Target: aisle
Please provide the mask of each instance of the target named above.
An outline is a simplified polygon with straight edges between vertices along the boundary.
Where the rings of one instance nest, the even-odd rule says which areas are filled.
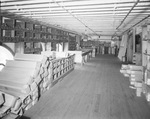
[[[76,66],[75,70],[68,75],[60,82],[54,86],[51,90],[47,91],[35,106],[25,112],[24,116],[29,117],[29,119],[150,119],[150,107],[147,103],[144,97],[136,97],[135,90],[129,88],[129,83],[128,78],[123,77],[123,76],[119,71],[121,65],[117,58],[113,56],[104,55],[100,55],[94,58],[84,66]]]

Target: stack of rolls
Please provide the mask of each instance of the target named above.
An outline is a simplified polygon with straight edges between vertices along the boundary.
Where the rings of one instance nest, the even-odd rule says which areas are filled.
[[[70,71],[74,68],[74,55],[70,56],[67,54],[63,52],[64,53],[55,53],[45,52],[41,54],[16,54],[14,58],[14,60],[8,60],[5,67],[3,69],[0,73],[0,118],[8,114],[12,113],[18,115],[22,115],[25,111],[29,109],[38,102],[39,99],[45,91],[50,89],[50,87],[56,83],[57,83],[57,81],[54,83],[55,80],[59,80],[63,75]],[[54,58],[59,58],[57,59]]]
[[[1,98],[0,100],[2,101],[0,111],[1,117],[10,112],[20,115],[22,114],[24,110],[27,110],[32,106],[36,104],[40,96],[45,90],[49,89],[49,88],[51,84],[50,78],[51,76],[50,72],[51,72],[49,68],[51,63],[50,63],[53,58],[51,57],[46,57],[42,55],[28,54],[16,54],[14,58],[14,60],[8,60],[5,67],[3,69],[0,73],[0,84]],[[5,102],[3,104],[3,101],[5,98]],[[8,101],[9,103],[9,104],[7,103]]]

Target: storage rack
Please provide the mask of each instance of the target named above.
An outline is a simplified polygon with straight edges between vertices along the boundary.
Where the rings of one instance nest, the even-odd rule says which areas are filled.
[[[76,50],[76,36],[74,36],[70,34],[69,37],[69,50],[72,51]]]
[[[143,74],[143,94],[144,92],[147,100],[148,101],[150,102],[150,25],[145,25],[143,26],[142,27],[142,58]]]
[[[0,15],[0,42],[10,42],[14,43],[19,42],[46,42],[44,43],[51,42],[58,42],[56,43],[63,42],[68,42],[71,44],[69,48],[73,50],[75,50],[76,46],[76,39],[74,36],[74,41],[72,45],[72,39],[69,35],[70,33],[74,35],[75,36],[78,34],[72,31],[57,27],[37,21],[33,19],[26,18],[16,15],[12,13],[9,13],[5,11],[2,11]],[[70,40],[71,42],[69,42]]]
[[[63,36],[65,32],[59,32],[57,31],[62,31],[54,28],[51,28],[51,31],[46,29],[50,29],[49,27],[40,25],[39,24],[37,25],[33,23],[25,22],[21,22],[23,21],[18,22],[18,20],[13,19],[6,17],[1,17],[1,18],[3,22],[1,24],[1,31],[3,35],[1,36],[2,42],[22,42],[20,41],[28,42],[32,41],[37,42],[37,41],[46,42],[50,41],[50,42],[54,40],[57,41],[65,41],[65,38],[59,36]],[[64,37],[66,38],[66,33]],[[66,40],[67,41],[67,38]]]
[[[59,79],[68,73],[72,70],[74,69],[74,56],[76,55],[72,55],[70,56],[69,56],[66,58],[55,59],[51,61],[52,65],[51,66],[52,72],[51,76],[53,77],[51,77],[52,81],[53,86],[58,80]]]

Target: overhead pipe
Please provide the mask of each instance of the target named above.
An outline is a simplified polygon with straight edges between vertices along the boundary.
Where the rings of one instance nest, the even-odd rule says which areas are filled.
[[[130,10],[124,18],[116,29],[118,29],[123,23],[128,16],[134,8],[138,3],[140,0],[137,0]]]
[[[76,15],[72,14],[72,12],[71,12],[65,8],[66,7],[61,5],[55,0],[51,0],[54,2],[59,6],[62,8],[74,18],[77,20],[83,25],[91,31],[96,35],[99,37],[101,36],[98,34],[92,29],[86,25],[83,21],[79,19]]]
[[[150,15],[147,16],[132,26],[128,29],[123,32],[122,34],[123,34],[129,30],[137,25],[143,21],[150,17]]]

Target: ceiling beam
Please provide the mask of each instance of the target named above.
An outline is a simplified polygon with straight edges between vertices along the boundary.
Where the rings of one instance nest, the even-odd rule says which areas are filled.
[[[81,1],[76,0],[68,1],[69,0],[65,1],[59,0],[61,1],[57,1],[57,3],[61,4],[62,2],[65,6],[65,3],[71,3],[69,4],[71,5],[67,4],[69,5],[66,4],[66,6],[88,6],[91,5],[89,6],[93,5],[91,6],[96,5],[103,5],[101,6],[106,5],[122,4],[131,4],[133,3],[134,5],[135,1],[134,0],[129,2],[121,1],[123,2],[108,2],[108,3],[104,1],[98,1],[98,2],[96,1],[92,2],[94,1],[86,0],[79,0]],[[47,4],[51,3],[53,4],[56,2],[52,1],[47,1],[41,0],[43,1],[36,1],[38,0],[30,2],[32,1],[30,0],[20,0],[22,1],[18,0],[13,0],[11,1],[2,1],[2,4],[5,3],[3,4],[8,3],[12,3],[20,5],[37,5],[43,3],[43,4]],[[146,3],[150,2],[149,0],[144,0],[146,1],[140,1],[140,3]],[[27,1],[30,3],[27,3],[23,4],[23,1]],[[6,6],[10,6],[8,5],[2,5],[6,7]],[[78,4],[74,5],[76,4],[74,3],[80,3]],[[92,3],[88,3],[88,1],[90,2]],[[84,4],[81,3],[85,2],[84,3]],[[96,2],[98,3],[95,3]]]
[[[139,0],[137,0],[135,3],[126,15],[119,25],[116,29],[118,29],[123,23],[129,15],[134,8],[139,2]]]
[[[42,14],[46,13],[49,14],[65,13],[67,13],[63,10],[51,11],[47,9],[48,10],[44,9],[46,10],[40,10],[38,9],[35,11],[30,12],[32,11],[28,11],[20,9],[19,10],[13,9],[15,10],[11,10],[11,12],[20,13],[24,14],[27,13]],[[100,10],[98,9],[90,11],[92,10],[79,10],[81,9],[77,10],[69,11],[73,13],[73,14],[78,13],[87,13],[85,12],[92,13],[96,12],[99,13],[107,13],[105,12],[109,13],[110,11],[111,14],[115,12],[114,11],[110,9],[106,10]],[[117,10],[116,9],[115,14],[117,14],[117,12],[125,12],[126,11],[127,13],[129,9],[120,9],[122,10]],[[136,11],[136,12],[145,10],[145,8],[141,9],[135,9],[132,11]]]
[[[22,8],[20,7],[22,6],[18,7],[18,10],[22,10],[22,11],[26,12],[30,11],[28,12],[44,11],[61,11],[63,10],[58,7],[49,7],[47,6],[43,7],[39,6],[41,7],[37,6],[33,7]],[[78,7],[74,8],[70,7],[72,8],[67,8],[66,6],[66,8],[70,10],[92,10],[96,9],[101,10],[108,10],[109,9],[110,10],[114,8],[112,7],[97,7],[93,6],[92,8],[80,8]],[[7,8],[3,8],[3,5],[2,8],[4,9],[12,11],[13,10],[17,10],[17,7],[15,7],[13,6],[15,5],[11,6]],[[140,10],[139,8],[142,7],[141,10],[146,7],[150,7],[150,5],[139,5],[135,7]],[[128,7],[128,9],[132,6],[118,6],[120,7],[116,7],[119,9],[118,11],[120,10],[121,11],[120,9],[119,8],[124,9],[122,8],[126,9],[125,8],[127,9]]]
[[[127,32],[128,31],[132,28],[136,26],[145,20],[150,17],[150,13],[149,15],[139,21],[130,27],[131,28],[126,29],[123,33]]]

